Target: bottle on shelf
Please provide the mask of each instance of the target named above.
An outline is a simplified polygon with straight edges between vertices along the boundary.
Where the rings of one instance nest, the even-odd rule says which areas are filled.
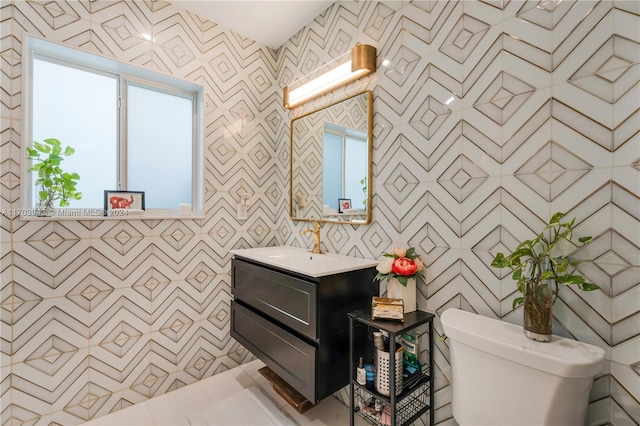
[[[366,364],[365,366],[366,378],[366,388],[370,390],[374,390],[375,374],[375,369],[373,365],[371,364]]]
[[[359,359],[358,369],[357,367],[356,381],[361,385],[365,386],[367,381],[366,377],[366,373],[363,362],[363,358],[361,356]]]

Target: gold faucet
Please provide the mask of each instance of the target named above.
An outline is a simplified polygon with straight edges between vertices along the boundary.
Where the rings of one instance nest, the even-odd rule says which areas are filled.
[[[318,254],[324,254],[321,250],[321,246],[320,237],[321,226],[319,221],[314,221],[314,226],[313,230],[309,228],[301,230],[301,235],[304,235],[308,233],[312,233],[314,238],[314,247],[311,253]]]

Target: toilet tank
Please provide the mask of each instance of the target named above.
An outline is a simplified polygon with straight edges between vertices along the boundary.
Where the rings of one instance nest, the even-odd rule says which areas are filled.
[[[440,316],[444,332],[448,339],[452,372],[452,408],[454,417],[460,425],[580,425],[585,423],[589,394],[594,378],[604,367],[604,350],[598,347],[570,339],[554,336],[551,342],[539,342],[527,339],[520,326],[457,309],[448,309]]]

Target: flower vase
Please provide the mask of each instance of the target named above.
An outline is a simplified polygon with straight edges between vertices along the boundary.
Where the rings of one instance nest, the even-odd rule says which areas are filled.
[[[551,340],[552,332],[552,305],[553,307],[552,292],[549,282],[544,281],[539,283],[531,281],[525,282],[525,289],[523,305],[524,305],[524,318],[523,322],[524,334],[530,339],[543,342],[547,342]]]
[[[416,310],[416,278],[407,278],[407,285],[403,286],[398,280],[397,278],[390,278],[387,282],[387,298],[402,299],[404,306],[404,313],[412,312]]]
[[[36,213],[38,217],[50,217],[54,215],[54,211],[53,202],[49,199],[45,199],[47,200],[41,200],[37,203],[36,208]]]

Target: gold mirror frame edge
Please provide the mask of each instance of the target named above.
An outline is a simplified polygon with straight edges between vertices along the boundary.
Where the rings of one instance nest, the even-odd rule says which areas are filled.
[[[372,220],[372,186],[371,188],[372,176],[373,148],[373,94],[371,90],[363,90],[322,107],[304,114],[291,120],[290,125],[290,162],[289,173],[290,177],[289,182],[289,216],[292,221],[297,222],[314,222],[334,224],[344,224],[357,226],[370,224]],[[336,220],[305,218],[302,219],[293,217],[293,125],[294,121],[331,107],[342,102],[361,95],[367,93],[367,141],[368,145],[367,152],[369,160],[367,170],[367,203],[366,218],[364,222],[341,221]]]

